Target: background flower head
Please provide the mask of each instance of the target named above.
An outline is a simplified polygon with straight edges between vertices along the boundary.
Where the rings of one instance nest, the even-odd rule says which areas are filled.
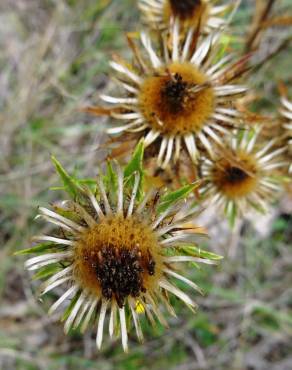
[[[206,182],[201,189],[204,196],[211,199],[211,204],[220,208],[224,211],[231,224],[234,224],[235,218],[239,213],[243,217],[250,207],[262,212],[266,210],[267,206],[279,191],[282,185],[281,176],[277,171],[287,164],[280,156],[287,150],[285,146],[274,150],[272,149],[278,139],[270,140],[267,143],[262,141],[260,135],[261,127],[258,126],[252,131],[247,130],[239,131],[236,136],[212,157],[202,159],[202,177]]]
[[[211,34],[199,40],[194,31],[190,30],[184,40],[180,40],[179,33],[179,22],[175,22],[171,32],[171,46],[164,40],[162,48],[154,49],[150,37],[145,33],[141,33],[141,41],[146,52],[146,59],[131,41],[135,57],[135,63],[131,65],[119,58],[110,64],[118,74],[116,81],[125,94],[121,97],[115,97],[107,95],[101,95],[101,99],[110,104],[109,108],[94,107],[89,109],[94,114],[107,114],[123,123],[107,130],[109,134],[133,133],[137,140],[142,136],[145,140],[145,147],[152,145],[157,146],[156,154],[158,165],[164,168],[172,161],[179,161],[181,149],[187,151],[191,160],[196,163],[201,152],[207,151],[212,154],[213,145],[222,145],[222,137],[230,134],[230,128],[240,125],[241,117],[234,104],[238,97],[246,92],[247,88],[234,82],[240,77],[246,66],[248,55],[237,61],[232,54],[224,55],[224,49],[220,43],[220,33]]]
[[[184,29],[191,28],[195,29],[199,27],[203,29],[205,32],[209,32],[223,25],[225,20],[222,17],[230,5],[215,5],[212,1],[206,0],[183,0],[185,1],[177,0],[139,0],[139,7],[142,13],[143,17],[145,23],[155,30],[166,29],[175,19],[179,19]]]

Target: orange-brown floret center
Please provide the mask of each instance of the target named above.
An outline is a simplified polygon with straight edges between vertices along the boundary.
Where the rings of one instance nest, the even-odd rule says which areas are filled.
[[[235,198],[247,196],[249,194],[254,191],[257,185],[257,169],[253,162],[251,158],[245,157],[238,161],[230,161],[226,159],[222,159],[217,161],[214,165],[212,172],[212,176],[214,184],[218,189],[220,191],[228,197],[233,199]]]
[[[142,84],[139,96],[140,109],[146,120],[150,124],[152,128],[168,135],[174,135],[200,132],[203,127],[214,111],[214,93],[212,88],[208,85],[206,76],[190,63],[174,63],[165,68],[160,70],[153,76],[146,78]]]
[[[139,220],[116,215],[104,218],[100,223],[84,232],[81,236],[80,240],[76,243],[74,257],[74,272],[76,279],[85,290],[99,297],[101,296],[108,300],[115,299],[120,308],[128,297],[139,297],[140,294],[152,289],[161,275],[162,267],[162,259],[159,253],[159,247],[157,239],[151,228]]]

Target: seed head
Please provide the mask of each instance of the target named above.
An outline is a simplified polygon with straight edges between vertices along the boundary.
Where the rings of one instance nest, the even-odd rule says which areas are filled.
[[[139,340],[144,340],[139,317],[143,314],[154,324],[154,316],[163,325],[167,326],[164,309],[173,315],[174,311],[169,298],[169,292],[183,301],[190,307],[195,308],[196,304],[191,297],[175,285],[173,279],[181,281],[188,286],[201,292],[199,287],[180,272],[179,265],[188,262],[201,262],[211,264],[221,257],[206,252],[198,248],[195,243],[198,235],[204,236],[206,231],[193,225],[193,218],[198,209],[183,199],[188,193],[194,189],[196,185],[190,185],[169,196],[165,195],[158,196],[153,190],[144,195],[141,180],[143,175],[138,158],[142,158],[143,148],[141,143],[136,150],[133,159],[123,171],[117,164],[115,170],[110,163],[107,174],[98,176],[96,189],[82,188],[78,185],[78,180],[70,177],[58,162],[54,159],[57,168],[72,199],[55,206],[53,210],[40,207],[40,217],[58,227],[51,235],[41,235],[33,238],[42,243],[22,252],[37,254],[26,262],[26,266],[30,271],[39,270],[37,277],[46,276],[46,280],[42,285],[42,294],[63,286],[63,292],[50,309],[51,314],[67,300],[71,301],[63,317],[65,332],[78,328],[83,332],[90,326],[94,327],[97,317],[96,342],[98,348],[102,346],[104,328],[107,312],[110,337],[120,333],[124,350],[128,350],[128,332],[131,317]]]

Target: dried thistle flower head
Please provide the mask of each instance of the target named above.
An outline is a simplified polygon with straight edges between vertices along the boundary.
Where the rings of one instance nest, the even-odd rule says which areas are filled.
[[[206,182],[201,191],[211,205],[223,209],[229,221],[233,225],[237,214],[244,215],[250,206],[261,212],[266,211],[267,205],[274,198],[276,193],[281,189],[282,180],[276,171],[287,164],[282,160],[281,156],[286,150],[285,146],[271,151],[271,148],[276,144],[277,139],[271,140],[263,144],[258,140],[261,129],[258,125],[254,131],[246,130],[238,134],[225,149],[220,150],[211,158],[204,158],[202,162],[202,177]]]
[[[117,164],[115,171],[110,163],[104,176],[99,175],[96,189],[81,188],[77,181],[69,176],[58,162],[54,160],[66,188],[73,198],[52,210],[40,207],[40,217],[58,227],[54,234],[37,236],[33,239],[42,243],[21,253],[37,253],[25,263],[29,270],[39,270],[37,277],[50,277],[42,284],[42,295],[60,286],[64,287],[64,292],[50,308],[50,314],[67,301],[69,304],[63,316],[66,333],[73,328],[80,328],[82,332],[89,326],[97,324],[96,344],[99,349],[102,344],[105,323],[108,319],[108,328],[110,336],[121,336],[123,348],[127,352],[129,324],[132,318],[138,338],[142,341],[143,335],[140,323],[140,315],[145,313],[151,324],[155,324],[156,319],[166,327],[165,310],[175,316],[169,295],[171,293],[193,309],[197,307],[192,298],[175,285],[175,280],[179,280],[197,291],[201,291],[197,285],[185,277],[179,266],[189,262],[199,262],[212,264],[221,257],[202,251],[195,244],[196,236],[205,235],[205,231],[190,223],[197,211],[197,207],[183,200],[196,185],[189,185],[177,192],[159,198],[157,193],[152,191],[143,196],[141,185],[143,174],[141,167],[141,154],[143,149],[141,144],[137,149],[132,160],[123,172]]]
[[[280,113],[283,118],[284,122],[283,126],[285,133],[285,139],[287,140],[288,150],[288,162],[289,160],[288,168],[290,175],[292,172],[292,102],[288,100],[287,96],[282,95],[281,100],[281,104]]]
[[[232,83],[233,79],[239,77],[247,60],[247,56],[238,61],[232,63],[233,55],[222,56],[220,45],[220,33],[210,35],[198,43],[197,35],[190,29],[184,41],[180,42],[179,31],[179,22],[175,21],[171,36],[172,42],[170,49],[166,41],[162,49],[156,52],[152,47],[151,40],[145,33],[141,33],[141,40],[148,55],[148,60],[144,60],[142,55],[132,43],[133,49],[136,56],[136,63],[132,66],[121,60],[110,63],[112,67],[119,73],[117,81],[124,91],[124,96],[116,97],[105,95],[100,96],[104,101],[112,105],[108,109],[93,107],[88,109],[94,114],[106,114],[123,122],[120,126],[109,129],[108,134],[131,133],[139,140],[141,136],[145,136],[145,147],[155,144],[159,145],[155,153],[159,166],[165,169],[171,160],[179,161],[181,149],[186,150],[193,162],[197,161],[200,151],[208,151],[211,155],[214,142],[222,146],[222,136],[228,135],[230,126],[237,126],[240,122],[240,115],[233,102],[248,89],[244,86]],[[162,57],[158,55],[164,53]]]
[[[195,29],[199,26],[206,32],[216,29],[224,24],[224,20],[221,18],[229,7],[229,5],[223,5],[217,6],[212,4],[212,1],[208,0],[139,0],[139,7],[142,13],[144,21],[152,28],[162,30],[167,28],[174,19],[179,19],[184,28],[191,28]]]

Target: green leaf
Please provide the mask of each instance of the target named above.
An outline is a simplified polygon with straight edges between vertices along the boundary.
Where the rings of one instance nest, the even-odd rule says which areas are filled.
[[[184,246],[182,249],[189,255],[195,256],[200,258],[218,261],[223,259],[223,256],[221,256],[211,252],[203,250],[200,248],[192,245],[190,246]]]
[[[137,197],[138,199],[141,197],[142,193],[142,187],[144,175],[143,167],[144,147],[144,142],[142,139],[138,144],[135,149],[132,157],[130,161],[124,169],[125,187],[129,186],[131,189],[134,185],[134,177],[133,175],[138,172],[140,175],[140,180],[138,189],[137,193]]]
[[[130,161],[124,170],[124,176],[125,178],[130,177],[133,173],[138,172],[143,173],[143,167],[144,147],[144,142],[142,139],[137,145],[135,149],[132,157]]]
[[[231,206],[231,208],[229,212],[227,213],[228,206],[228,202],[225,208],[225,212],[227,215],[228,221],[231,228],[233,228],[234,227],[237,215],[237,208],[235,202],[232,201]]]
[[[68,174],[57,159],[53,156],[52,155],[52,160],[59,175],[62,181],[64,186],[64,190],[74,199],[78,198],[78,197],[82,191],[78,184],[78,181]]]
[[[77,292],[71,301],[69,305],[64,312],[61,318],[61,321],[64,322],[69,316],[72,311],[72,310],[74,307],[81,293],[80,291],[78,292]]]
[[[162,197],[158,206],[158,213],[164,212],[165,211],[173,204],[180,200],[184,199],[195,189],[199,186],[199,182],[197,180],[197,182],[190,184],[187,185],[177,190],[165,195]]]
[[[113,168],[112,164],[109,160],[107,163],[107,168],[106,173],[103,179],[105,185],[107,190],[110,192],[116,193],[118,184],[117,175]]]
[[[101,173],[105,187],[110,203],[115,204],[117,201],[118,178],[118,177],[112,165],[112,161],[107,161],[107,165],[105,174],[103,176]],[[97,187],[96,192],[99,193],[99,187]]]
[[[95,186],[96,184],[96,179],[92,178],[87,178],[83,179],[75,179],[76,183],[80,185]]]
[[[38,271],[38,272],[34,274],[32,278],[33,280],[37,280],[45,278],[50,276],[60,271],[60,267],[59,263],[57,264],[52,264],[48,266],[46,266]]]
[[[17,255],[24,255],[28,254],[39,253],[44,251],[48,249],[54,245],[53,243],[49,242],[45,242],[36,245],[30,248],[18,251],[14,253],[15,257]]]
[[[248,201],[249,203],[255,210],[263,215],[266,214],[267,210],[266,212],[266,208],[265,210],[261,205],[250,200]]]
[[[66,191],[66,188],[63,186],[56,186],[48,188],[52,191],[59,191],[61,190],[64,191],[62,190]]]

